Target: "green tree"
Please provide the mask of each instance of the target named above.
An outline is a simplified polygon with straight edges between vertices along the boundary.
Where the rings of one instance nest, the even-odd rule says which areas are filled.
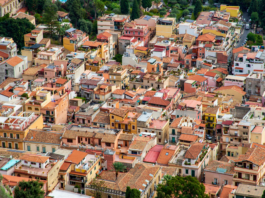
[[[50,37],[52,37],[52,35],[56,33],[55,31],[57,26],[59,25],[57,12],[58,10],[57,6],[49,0],[47,0],[44,6],[44,10],[43,19],[44,22],[48,27],[50,33]]]
[[[128,0],[120,0],[120,9],[122,14],[129,14],[129,4]]]
[[[125,198],[130,198],[131,190],[132,189],[128,186],[127,185],[125,196]],[[264,190],[264,192],[265,192],[265,191]]]
[[[21,49],[23,46],[24,48],[24,35],[30,32],[36,27],[31,23],[30,23],[28,19],[22,18],[24,19],[17,19],[9,18],[5,20],[0,22],[0,35],[13,38],[14,40],[17,45],[18,49]]]
[[[256,44],[259,45],[263,45],[263,40],[262,36],[257,34],[256,37]]]
[[[214,0],[209,0],[210,7],[211,6],[215,5],[214,4]]]
[[[204,198],[208,198],[208,195],[205,194],[205,189],[204,185],[197,180],[197,178],[189,176],[185,177],[176,176],[165,181],[161,184],[158,185],[157,192],[157,198],[169,198],[173,197],[178,198],[198,198],[196,197]]]
[[[265,198],[265,190],[264,190],[261,198]],[[127,197],[126,196],[126,198],[127,198]]]
[[[193,13],[195,18],[196,18],[200,15],[199,14],[202,10],[202,2],[199,0],[197,0],[195,4],[195,7]]]
[[[116,54],[115,57],[112,58],[118,62],[122,63],[122,55],[120,54]]]
[[[38,0],[37,3],[37,11],[36,9],[37,13],[41,13],[39,14],[43,13],[44,9],[44,5],[45,5],[47,1],[50,1],[48,0]]]
[[[93,0],[93,6],[95,10],[94,18],[97,19],[97,12],[103,12],[104,10],[104,6],[105,6],[103,2],[100,0]]]
[[[140,16],[140,10],[139,5],[137,0],[134,0],[133,3],[132,11],[131,16],[131,20],[138,19]]]
[[[75,26],[73,27],[77,27],[77,26],[79,19],[82,19],[81,5],[80,0],[73,0],[68,2],[71,2],[70,7],[69,18],[71,19],[71,23]]]
[[[39,181],[27,181],[29,182],[21,181],[23,182],[19,182],[19,184],[15,187],[14,194],[14,198],[43,198],[45,193],[44,192],[42,189],[43,185],[43,183]]]
[[[256,41],[256,35],[255,34],[250,32],[247,36],[247,40],[250,41],[252,41],[254,44]]]
[[[160,15],[164,16],[165,15],[167,14],[167,11],[165,7],[163,7],[163,8],[159,10]]]
[[[25,2],[25,5],[30,12],[32,11],[36,11],[37,9],[38,0],[25,0],[24,4]]]
[[[114,168],[116,173],[116,180],[118,176],[118,172],[123,172],[126,168],[126,167],[123,163],[119,162],[114,162],[113,165]]]
[[[154,0],[155,5],[156,3],[156,7],[158,10],[158,4],[162,1],[158,0]]]
[[[92,22],[84,19],[79,19],[78,24],[79,29],[82,30],[82,31],[88,33],[86,34],[90,34],[92,31],[92,24],[93,26]]]
[[[132,189],[129,187],[127,187],[126,190],[125,198],[140,198],[141,193],[140,192],[138,189]]]
[[[0,185],[0,197],[3,198],[11,198],[14,197],[10,195],[4,187],[5,186]]]
[[[248,11],[249,15],[253,14],[251,13],[254,12],[258,12],[259,8],[259,4],[257,0],[252,0]]]
[[[62,25],[64,26],[59,25],[57,28],[57,31],[59,35],[61,44],[63,43],[63,36],[65,35],[66,31],[66,30],[70,29],[70,26],[67,24]]]
[[[256,24],[256,29],[257,29],[259,21],[259,16],[257,12],[252,12],[251,17],[251,22],[254,24]]]
[[[34,16],[36,20],[36,24],[40,24],[43,23],[43,20],[40,14],[36,13]]]
[[[150,8],[152,5],[152,0],[142,0],[142,7],[146,9],[146,8]]]
[[[187,16],[189,14],[189,10],[188,9],[184,9],[186,10],[183,10],[182,14],[183,16]]]

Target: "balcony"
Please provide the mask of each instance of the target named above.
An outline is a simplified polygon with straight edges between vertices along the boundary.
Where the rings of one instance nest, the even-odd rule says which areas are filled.
[[[86,183],[87,182],[87,178],[85,177],[79,177],[71,176],[70,175],[69,180],[72,181],[80,183]]]

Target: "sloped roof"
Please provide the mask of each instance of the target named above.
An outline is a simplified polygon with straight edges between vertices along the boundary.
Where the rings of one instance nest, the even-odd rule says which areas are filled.
[[[192,159],[196,159],[203,149],[205,145],[206,144],[200,143],[196,143],[192,145],[191,146],[186,152],[184,157],[187,158]]]

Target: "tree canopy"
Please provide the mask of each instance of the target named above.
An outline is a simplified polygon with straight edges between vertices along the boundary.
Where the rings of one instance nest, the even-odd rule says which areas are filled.
[[[23,182],[19,182],[19,184],[15,187],[14,194],[14,198],[43,198],[45,193],[44,192],[42,189],[43,185],[43,183],[38,181],[27,181],[29,182],[21,181]]]
[[[195,18],[197,18],[198,17],[200,12],[202,11],[202,4],[201,0],[197,0],[195,4],[195,7],[193,13]]]
[[[142,4],[143,8],[146,8],[144,9],[149,8],[152,6],[152,0],[142,0]]]
[[[140,198],[141,196],[141,194],[139,190],[137,189],[132,189],[129,187],[127,187],[126,191],[125,198]]]
[[[133,6],[131,16],[131,20],[138,19],[140,16],[140,8],[139,7],[138,0],[134,0],[133,2]]]
[[[128,0],[120,0],[120,10],[122,14],[129,14],[129,4]]]
[[[197,178],[189,176],[186,177],[177,176],[164,180],[163,184],[159,184],[157,190],[157,198],[169,198],[173,197],[178,198],[199,198],[197,197],[204,198],[208,198],[208,195],[205,194],[205,189],[204,185],[197,180]]]
[[[59,25],[57,12],[58,10],[57,6],[53,3],[50,1],[46,1],[45,5],[44,6],[43,20],[48,27],[49,28],[50,36],[52,36],[54,32],[55,31],[57,26]]]
[[[24,35],[31,32],[35,27],[32,23],[30,23],[28,19],[22,18],[24,19],[17,19],[9,18],[5,20],[0,22],[0,35],[3,36],[8,37],[12,37],[13,39],[16,43],[18,48],[21,49],[23,46],[24,48]]]
[[[80,0],[73,0],[71,1],[69,1],[70,6],[69,18],[71,19],[71,23],[75,26],[73,27],[77,27],[77,26],[79,19],[82,19],[82,15],[81,8]],[[71,5],[70,3],[71,2]]]

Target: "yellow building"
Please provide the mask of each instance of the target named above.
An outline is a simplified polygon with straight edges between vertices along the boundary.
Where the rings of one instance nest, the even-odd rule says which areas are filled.
[[[225,11],[230,13],[230,17],[235,17],[237,18],[240,13],[240,7],[238,6],[228,6],[224,4],[223,3],[220,7],[220,11]]]
[[[167,18],[169,17],[158,20],[157,24],[156,25],[156,36],[160,36],[169,37],[167,38],[171,37],[174,32],[174,31],[176,27],[176,19],[174,18]]]
[[[215,35],[216,36],[222,37],[226,38],[227,34],[225,33],[220,32],[217,28],[213,27],[206,27],[208,28],[204,28],[202,31],[203,34],[211,33]]]
[[[255,127],[251,132],[251,143],[255,143],[262,144],[262,146],[265,142],[265,128],[262,127],[264,126],[255,126]]]
[[[47,104],[51,102],[51,93],[48,91],[42,91],[40,90],[35,93],[37,94],[33,96],[26,101],[25,102],[25,110],[28,112],[33,112],[37,114],[40,114],[41,108],[45,107]],[[39,89],[38,87],[37,89]]]
[[[66,32],[65,38],[64,36],[63,41],[63,47],[68,50],[73,52],[77,50],[78,48],[82,46],[85,41],[88,41],[89,37],[83,31],[72,28],[68,29]]]
[[[109,51],[107,43],[100,42],[96,41],[85,41],[87,42],[83,43],[82,47],[87,50],[96,51],[95,57],[96,56],[97,56],[105,60],[105,62],[108,62],[109,58]]]
[[[7,117],[1,117],[6,120],[5,121],[0,128],[0,140],[1,144],[0,144],[2,148],[7,148],[21,150],[25,150],[23,144],[24,139],[30,129],[42,129],[43,127],[43,119],[42,115],[38,115],[29,113],[22,112],[18,113],[15,112],[14,114],[10,115]]]
[[[39,44],[40,42],[43,38],[43,30],[39,30],[35,29],[30,32],[32,33],[25,34],[24,37],[24,43],[25,47],[29,47],[36,44]]]
[[[206,133],[212,135],[216,134],[215,133],[215,129],[218,115],[219,111],[219,107],[217,106],[213,106],[215,107],[209,107],[205,110],[204,115],[204,119],[206,126],[205,125],[206,129]]]
[[[176,36],[177,42],[178,43],[184,44],[183,45],[188,47],[188,48],[190,47],[195,43],[196,37],[192,35],[185,33],[187,34],[180,34]]]
[[[243,88],[236,86],[224,86],[219,88],[215,90],[214,89],[214,93],[222,94],[224,96],[234,96],[232,97],[238,101],[242,101],[243,100],[245,95],[246,95],[246,92],[243,91]]]
[[[95,72],[100,71],[100,69],[103,65],[104,63],[102,59],[99,57],[97,55],[94,59],[90,59],[90,56],[85,65],[86,66],[86,70],[90,70]]]
[[[109,82],[116,85],[118,87],[122,89],[124,89],[128,84],[129,80],[129,76],[128,71],[127,69],[122,67],[123,66],[112,66],[109,70]]]
[[[148,57],[149,53],[150,55],[150,50],[146,47],[136,47],[134,50],[134,54],[136,55],[140,54],[144,56],[144,57]]]
[[[118,109],[114,108],[110,113],[110,128],[113,129],[123,129],[124,132],[130,133],[137,134],[137,123],[138,113],[134,112],[129,112],[128,110]]]

